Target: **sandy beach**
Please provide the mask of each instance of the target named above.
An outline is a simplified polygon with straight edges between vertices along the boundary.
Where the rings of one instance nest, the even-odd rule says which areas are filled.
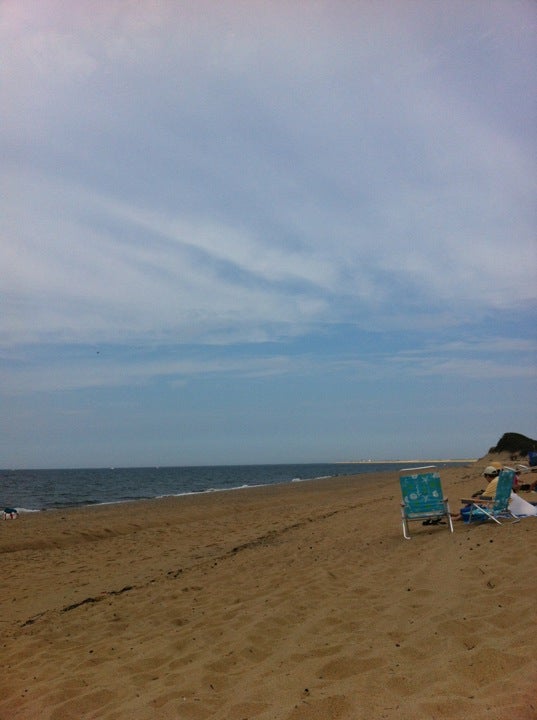
[[[2,630],[0,720],[323,720],[528,719],[537,717],[536,584],[537,518],[527,518],[516,524],[456,524],[454,535],[444,526],[428,527],[412,523],[412,541],[402,539],[398,474],[391,472],[90,508],[28,514],[0,524]],[[459,499],[482,487],[483,462],[439,471],[453,512],[460,507]]]

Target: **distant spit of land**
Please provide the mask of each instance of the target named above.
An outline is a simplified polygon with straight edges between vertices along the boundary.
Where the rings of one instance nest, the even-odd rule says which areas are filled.
[[[472,463],[477,462],[477,458],[448,458],[446,459],[398,459],[386,460],[380,459],[357,460],[337,461],[336,464],[365,464],[369,465],[374,464],[380,464],[425,463]]]

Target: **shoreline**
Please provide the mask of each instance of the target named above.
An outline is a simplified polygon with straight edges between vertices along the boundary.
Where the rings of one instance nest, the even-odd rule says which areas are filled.
[[[516,524],[466,526],[459,522],[452,536],[446,528],[412,524],[412,541],[402,539],[398,474],[394,470],[219,492],[64,509],[54,513],[35,513],[1,525],[3,672],[0,678],[0,716],[19,720],[76,718],[80,720],[231,720],[306,720],[317,717],[327,720],[416,719],[528,720],[535,716],[534,689],[537,682],[537,656],[526,640],[533,607],[537,519],[529,518]],[[482,482],[480,466],[440,468],[443,486],[455,510],[458,500]]]

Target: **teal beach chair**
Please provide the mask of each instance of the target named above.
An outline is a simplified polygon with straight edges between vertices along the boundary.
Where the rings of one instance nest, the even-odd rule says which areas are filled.
[[[448,503],[448,499],[444,497],[439,474],[435,470],[434,466],[411,468],[400,471],[400,483],[402,495],[401,512],[404,539],[410,539],[409,526],[409,521],[439,521],[446,518],[449,531],[453,533],[453,525]]]
[[[505,468],[500,473],[494,499],[489,500],[480,498],[464,499],[461,501],[470,505],[470,510],[468,514],[468,523],[472,522],[472,519],[483,521],[492,520],[498,524],[502,524],[499,518],[511,518],[511,522],[518,522],[521,520],[509,510],[509,503],[514,479],[515,471],[509,468]]]

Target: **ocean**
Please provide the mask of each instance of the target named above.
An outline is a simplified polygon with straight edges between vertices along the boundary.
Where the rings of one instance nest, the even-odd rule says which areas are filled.
[[[338,476],[387,471],[393,471],[395,475],[400,468],[407,467],[408,463],[371,463],[360,464],[291,464],[134,468],[0,470],[0,507],[15,507],[21,512],[50,510],[71,507],[113,503],[187,494],[222,491],[265,485],[304,481]],[[434,463],[439,467],[458,463]]]

